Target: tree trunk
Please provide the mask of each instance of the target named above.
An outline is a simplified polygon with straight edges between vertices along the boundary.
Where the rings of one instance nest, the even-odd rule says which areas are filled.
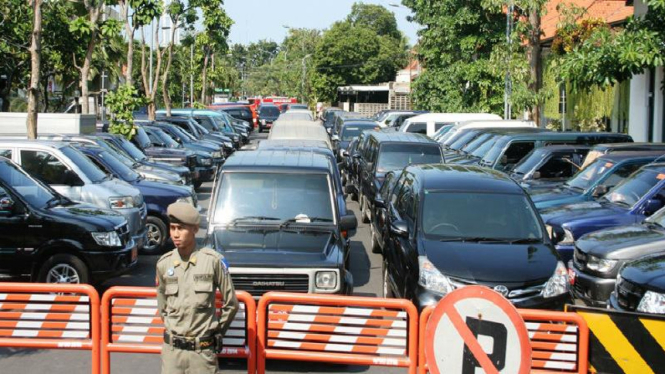
[[[151,52],[155,54],[157,60],[157,64],[153,71],[152,81],[153,83],[148,96],[149,97],[148,112],[149,119],[153,121],[156,119],[156,109],[157,105],[156,100],[159,83],[159,79],[163,55],[160,49],[159,35],[160,27],[160,23],[158,18],[156,26],[154,29],[154,45],[156,46],[156,50]]]
[[[133,85],[133,75],[132,77],[133,69],[133,64],[134,44],[133,42],[135,33],[135,29],[129,25],[129,20],[127,20],[125,26],[126,31],[128,36],[127,63],[127,70],[125,76],[125,81],[127,85]]]
[[[37,123],[38,117],[40,73],[41,63],[41,43],[42,21],[42,0],[32,0],[33,16],[33,23],[32,38],[30,50],[31,60],[31,66],[30,87],[28,88],[27,129],[28,139],[36,139],[37,135]]]
[[[178,19],[172,21],[171,35],[170,42],[168,48],[168,52],[167,63],[164,72],[162,76],[162,91],[165,109],[167,118],[171,116],[171,112],[172,106],[170,97],[168,89],[168,77],[171,69],[173,53],[175,34],[178,27]]]
[[[529,22],[531,29],[528,42],[528,53],[530,73],[530,78],[529,89],[533,94],[537,94],[540,90],[542,86],[542,72],[541,49],[540,37],[541,31],[541,15],[540,8],[536,9],[531,9],[529,13]],[[532,107],[530,111],[530,117],[538,125],[540,125],[541,102],[536,102]]]
[[[90,112],[88,96],[89,97],[88,81],[92,63],[92,59],[97,37],[98,27],[94,27],[91,32],[90,38],[87,49],[85,58],[82,66],[80,70],[81,74],[80,84],[81,94],[79,102],[80,102],[82,110],[82,114],[89,114]],[[89,10],[89,20],[92,24],[97,25],[101,9],[96,8]]]
[[[207,99],[207,69],[209,60],[210,52],[207,46],[204,49],[205,53],[204,57],[204,61],[202,69],[202,85],[201,100],[201,104],[206,105]]]

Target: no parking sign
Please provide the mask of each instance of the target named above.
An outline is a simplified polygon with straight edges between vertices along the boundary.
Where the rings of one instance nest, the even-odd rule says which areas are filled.
[[[426,359],[430,372],[437,374],[459,373],[464,374],[489,373],[516,374],[526,374],[530,372],[531,364],[531,347],[525,323],[513,305],[497,292],[483,286],[469,286],[454,291],[443,298],[434,309],[427,325],[425,336],[425,349]]]

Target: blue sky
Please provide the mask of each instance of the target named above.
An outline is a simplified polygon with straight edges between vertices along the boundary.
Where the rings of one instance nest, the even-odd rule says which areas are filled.
[[[225,9],[235,23],[232,27],[230,37],[232,43],[248,44],[263,39],[271,40],[281,43],[289,31],[282,26],[285,25],[294,28],[308,28],[323,29],[327,28],[336,21],[344,19],[348,15],[355,0],[225,0]],[[410,13],[409,9],[402,7],[400,0],[365,0],[364,3],[379,4],[384,6],[395,14],[401,31],[407,36],[411,45],[415,44],[417,37],[416,33],[418,29],[417,24],[408,22],[406,18]],[[399,4],[401,7],[393,7],[388,4]]]

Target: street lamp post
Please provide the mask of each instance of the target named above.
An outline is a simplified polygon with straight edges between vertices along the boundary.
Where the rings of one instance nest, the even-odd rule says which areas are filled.
[[[309,54],[305,56],[304,56],[302,60],[303,71],[302,75],[301,90],[301,97],[302,103],[305,103],[306,98],[305,97],[305,85],[307,70],[306,59],[312,56]]]
[[[190,107],[193,107],[194,88],[193,84],[194,80],[193,75],[193,56],[194,44],[193,42],[190,46]]]

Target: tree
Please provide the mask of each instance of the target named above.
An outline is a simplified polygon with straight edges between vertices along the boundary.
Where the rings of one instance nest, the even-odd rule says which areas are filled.
[[[161,14],[161,1],[157,0],[118,0],[118,4],[128,40],[133,41],[137,29],[145,26],[151,23],[153,19],[158,18]],[[125,82],[129,85],[133,85],[132,71],[133,73],[133,65],[134,43],[130,42],[127,45],[127,71],[125,75]],[[130,9],[133,10],[133,14],[129,14]]]
[[[233,21],[228,16],[223,8],[223,0],[206,0],[199,3],[203,16],[203,24],[204,30],[196,36],[196,44],[203,52],[203,62],[201,74],[201,103],[206,104],[208,103],[207,93],[209,88],[207,74],[211,57],[214,52],[226,51],[228,49],[227,38]]]
[[[197,20],[196,11],[192,6],[185,6],[183,2],[179,0],[173,0],[167,7],[167,13],[171,21],[170,38],[168,48],[166,65],[162,77],[162,92],[164,104],[167,116],[171,116],[171,112],[172,106],[169,91],[169,77],[173,63],[173,53],[175,41],[176,30],[182,26],[187,30],[191,30],[193,23]]]
[[[387,36],[398,40],[403,37],[402,33],[398,30],[397,22],[393,13],[389,11],[383,6],[379,5],[360,3],[354,3],[351,12],[347,17],[346,21],[355,27],[367,28],[380,36]]]
[[[36,139],[37,135],[37,123],[39,107],[38,99],[41,68],[41,44],[42,22],[42,0],[31,0],[33,16],[33,23],[30,52],[31,58],[31,64],[30,85],[28,89],[28,105],[26,125],[27,129],[27,134],[29,139]]]
[[[0,23],[0,64],[0,75],[4,75],[4,79],[0,78],[0,99],[2,99],[2,106],[1,110],[4,112],[9,111],[12,90],[16,87],[22,85],[29,72],[28,65],[30,61],[29,48],[32,25],[28,18],[31,12],[28,2],[24,0],[0,0],[0,10],[1,14]]]
[[[141,33],[141,73],[144,92],[147,99],[147,104],[148,116],[150,120],[155,120],[156,116],[156,101],[160,72],[163,58],[167,48],[161,49],[159,37],[160,31],[160,23],[158,19],[152,35],[148,35],[149,39],[152,36],[155,48],[155,51],[150,50],[147,46],[145,34],[145,27]],[[146,62],[146,54],[148,53],[154,54],[156,58],[156,68],[150,71]]]

